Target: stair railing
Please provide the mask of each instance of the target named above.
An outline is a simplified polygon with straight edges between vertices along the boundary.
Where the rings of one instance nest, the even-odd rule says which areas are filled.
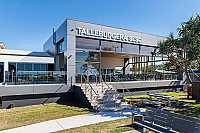
[[[118,82],[122,85],[123,89],[123,98],[125,94],[124,93],[125,88],[128,92],[132,94],[131,96],[130,94],[130,105],[131,103],[131,97],[132,95],[133,97],[134,93],[130,91],[127,87],[123,86],[125,85],[118,80],[120,79],[118,79],[113,75],[112,74],[112,78],[113,76],[116,82],[116,91],[117,89],[117,82]]]
[[[92,93],[93,91],[96,96],[97,107],[98,109],[98,100],[99,94],[97,93],[96,92],[88,81],[83,74],[82,72],[81,79],[83,77],[85,80],[85,94],[86,96],[86,91],[88,87],[87,88],[86,83],[90,86],[91,90],[90,92],[91,96],[91,103],[93,99],[92,100],[93,94],[94,93]],[[82,84],[81,82],[81,86],[82,88]]]
[[[115,107],[116,107],[116,95],[120,95],[115,91],[112,90],[112,88],[110,88],[110,86],[103,80],[102,76],[98,75],[98,74],[95,74],[92,71],[88,70],[89,72],[91,72],[92,74],[98,76],[101,80],[102,81],[102,92],[103,92],[103,82],[108,87],[108,90],[107,91],[108,91],[108,100],[109,100],[109,93],[110,91],[114,93],[114,96],[115,96]],[[97,82],[97,81],[96,81]],[[97,83],[96,84],[97,84]]]

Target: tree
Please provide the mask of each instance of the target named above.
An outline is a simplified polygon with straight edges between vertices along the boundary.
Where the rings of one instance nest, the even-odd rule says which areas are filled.
[[[164,41],[162,41],[158,43],[158,47],[154,53],[157,54],[161,54],[168,57],[169,61],[172,65],[176,66],[177,69],[181,69],[184,73],[185,72],[187,79],[191,85],[192,84],[200,93],[200,88],[197,87],[192,81],[189,75],[189,72],[193,72],[193,74],[199,78],[200,77],[196,74],[194,72],[192,69],[196,63],[199,65],[200,65],[200,17],[197,13],[196,17],[191,17],[187,22],[183,22],[181,25],[181,26],[182,27],[177,29],[178,33],[178,37],[177,35],[176,39],[173,33],[170,33],[168,38]],[[196,101],[196,102],[200,102],[200,95],[199,95]]]

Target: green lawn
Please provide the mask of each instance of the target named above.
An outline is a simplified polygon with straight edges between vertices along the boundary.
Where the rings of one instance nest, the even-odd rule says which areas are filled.
[[[195,100],[186,99],[182,99],[181,96],[182,95],[187,95],[187,92],[166,92],[162,93],[157,93],[160,94],[164,94],[174,96],[173,99],[175,99],[179,100],[179,104],[181,105],[185,105],[186,106],[182,106],[171,108],[170,109],[175,111],[177,113],[188,116],[193,117],[200,119],[200,104],[194,104],[195,102]],[[141,102],[141,99],[148,98],[150,97],[147,95],[138,95],[136,96],[132,96],[131,99],[131,103],[134,105]],[[124,97],[125,100],[130,103],[130,97]]]
[[[0,130],[3,130],[17,127],[46,121],[60,118],[67,117],[84,114],[96,112],[92,109],[89,109],[82,105],[76,102],[72,101],[64,103],[57,104],[59,103],[53,103],[41,105],[36,105],[21,107],[11,108],[13,109],[0,110]]]
[[[187,92],[164,92],[162,93],[156,93],[158,94],[162,94],[174,96],[173,99],[175,99],[179,100],[179,104],[182,104],[195,103],[195,100],[183,99],[182,100],[181,95],[187,95]],[[137,95],[135,96],[131,96],[131,103],[134,104],[142,102],[141,101],[141,99],[147,99],[150,97],[147,95]],[[130,103],[130,96],[126,97],[124,97],[125,100]]]
[[[128,131],[133,130],[139,128],[135,125],[131,126],[131,118],[125,118],[121,119],[112,121],[103,122],[95,124],[83,126],[81,127],[74,128],[61,131],[57,132],[60,133],[119,133]]]

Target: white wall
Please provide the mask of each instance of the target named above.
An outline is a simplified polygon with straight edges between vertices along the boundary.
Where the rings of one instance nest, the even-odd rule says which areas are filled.
[[[101,69],[114,69],[116,67],[123,67],[124,65],[124,59],[122,58],[117,58],[105,57],[101,57]]]

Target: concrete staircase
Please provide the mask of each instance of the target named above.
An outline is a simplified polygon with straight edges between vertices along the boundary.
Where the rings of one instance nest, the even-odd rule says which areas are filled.
[[[85,86],[86,85],[82,85],[81,89],[87,99],[93,108],[93,109],[104,112],[107,111],[117,111],[127,109],[132,109],[133,107],[126,102],[113,87],[112,85],[108,85],[108,87],[105,83],[104,85],[100,84],[92,84],[88,85],[88,84]],[[92,89],[93,87],[93,91]]]

